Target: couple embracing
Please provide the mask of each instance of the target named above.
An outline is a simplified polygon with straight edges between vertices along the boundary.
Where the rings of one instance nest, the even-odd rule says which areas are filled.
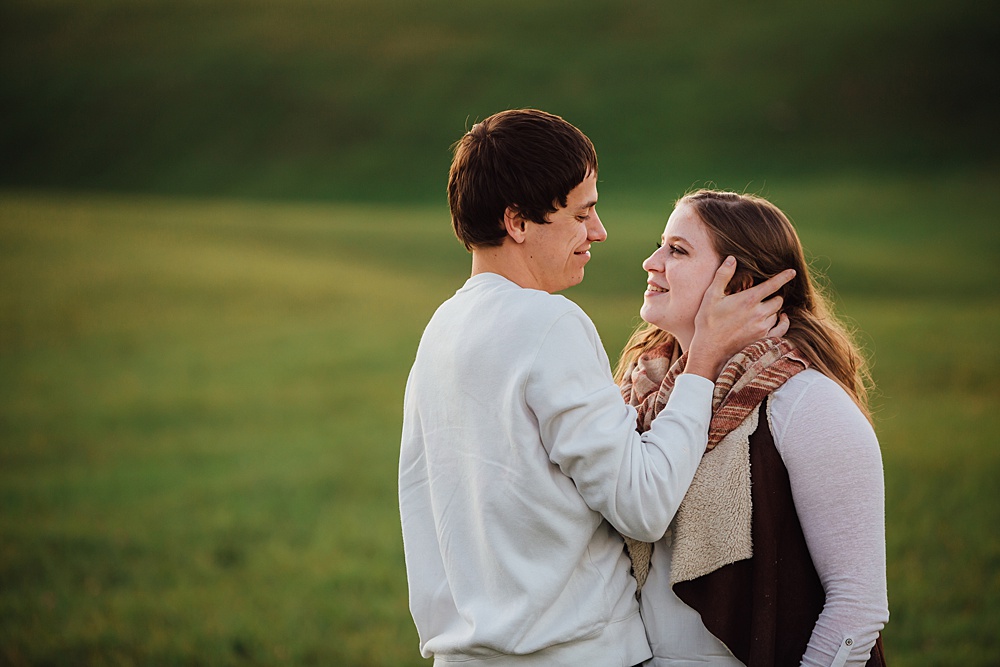
[[[884,496],[880,451],[866,407],[866,364],[810,277],[797,234],[783,212],[761,197],[700,189],[678,200],[650,256],[642,264],[648,278],[640,314],[646,324],[634,333],[613,373],[596,329],[581,308],[556,293],[581,282],[592,246],[608,237],[597,211],[597,155],[589,139],[569,122],[539,110],[504,111],[476,124],[457,144],[447,187],[454,231],[472,254],[472,276],[433,316],[424,331],[406,386],[399,472],[399,501],[412,615],[420,638],[420,653],[438,665],[751,665],[884,665],[879,634],[888,617],[885,571]]]

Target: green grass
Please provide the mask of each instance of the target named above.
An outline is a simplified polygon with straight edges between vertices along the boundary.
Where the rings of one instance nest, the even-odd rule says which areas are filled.
[[[415,296],[432,290],[420,275],[396,274],[356,258],[337,232],[365,223],[371,229],[421,221],[411,213],[364,210],[249,207],[243,205],[5,197],[2,204],[3,246],[2,475],[3,516],[0,656],[13,664],[235,664],[245,662],[315,664],[402,664],[413,657],[413,632],[406,613],[394,478],[402,371],[431,303]]]
[[[601,211],[612,238],[595,252],[585,284],[568,292],[593,316],[613,359],[635,322],[644,280],[640,267],[676,195],[703,178],[768,195],[794,218],[817,267],[830,276],[841,310],[857,324],[875,362],[877,424],[886,466],[891,621],[884,636],[894,665],[994,665],[1000,653],[1000,558],[997,436],[1000,235],[990,195],[998,191],[997,87],[983,84],[997,67],[1000,14],[982,2],[843,2],[828,7],[777,0],[752,7],[730,0],[696,4],[596,0],[506,3],[282,0],[7,0],[0,13],[0,665],[422,664],[408,613],[394,488],[402,388],[423,324],[468,274],[468,257],[450,234],[442,195],[450,145],[471,122],[504,108],[536,106],[561,114],[590,134],[601,156]]]
[[[767,173],[774,177],[858,167],[937,171],[942,165],[995,162],[1000,147],[994,127],[1000,104],[997,86],[986,85],[999,65],[1000,13],[980,0],[802,3],[785,0],[749,4],[732,0],[694,3],[596,0],[509,0],[503,3],[383,0],[197,0],[5,0],[0,8],[0,184],[9,187],[44,187],[267,198],[281,197],[376,201],[436,200],[449,159],[448,147],[476,120],[505,108],[535,106],[563,115],[590,135],[600,152],[603,170],[621,186],[657,189],[674,174],[694,179]]]
[[[435,307],[466,279],[469,257],[452,237],[444,207],[277,204],[6,191],[0,199],[0,665],[422,664],[408,612],[395,489],[403,383],[423,326]],[[998,391],[1000,303],[996,290],[1000,241],[991,204],[983,194],[997,183],[996,173],[971,171],[922,180],[848,178],[773,183],[761,189],[795,218],[805,244],[837,288],[840,308],[858,325],[875,362],[877,424],[886,468],[890,619],[884,640],[895,665],[992,665],[1000,653],[1000,540]],[[602,189],[602,214],[612,238],[596,251],[584,284],[568,292],[593,316],[613,359],[635,320],[644,280],[638,264],[650,248],[682,183],[662,197],[633,198],[610,186]]]

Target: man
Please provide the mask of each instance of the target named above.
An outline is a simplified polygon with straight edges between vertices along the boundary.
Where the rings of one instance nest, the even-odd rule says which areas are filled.
[[[623,403],[594,325],[577,305],[554,293],[581,282],[592,246],[608,236],[597,213],[597,156],[587,136],[561,118],[534,109],[501,112],[475,125],[457,144],[448,187],[454,230],[472,254],[472,277],[435,312],[424,333],[406,387],[399,475],[399,498],[412,614],[419,634],[421,654],[439,665],[635,665],[651,657],[620,534],[651,542],[663,536],[690,482],[706,446],[713,383],[724,361],[750,341],[769,333],[781,300],[759,301],[791,278],[791,274],[728,297],[722,293],[736,266],[724,264],[704,299],[686,373],[679,378],[668,405],[643,436],[636,434],[635,411]]]

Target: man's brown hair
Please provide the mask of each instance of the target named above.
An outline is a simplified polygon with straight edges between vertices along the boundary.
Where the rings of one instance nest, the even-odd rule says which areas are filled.
[[[469,251],[478,246],[498,246],[506,236],[503,220],[507,206],[515,209],[524,219],[537,223],[547,223],[545,216],[566,205],[569,192],[597,169],[597,156],[591,141],[577,128],[558,116],[534,109],[501,111],[476,124],[454,145],[454,156],[449,174],[448,195],[454,231]]]

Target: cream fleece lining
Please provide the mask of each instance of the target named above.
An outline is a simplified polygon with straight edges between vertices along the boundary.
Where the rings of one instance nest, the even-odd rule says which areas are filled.
[[[752,557],[752,511],[749,436],[757,430],[759,413],[755,408],[738,427],[727,434],[714,449],[705,454],[673,522],[673,550],[670,584],[696,579],[729,564]]]

